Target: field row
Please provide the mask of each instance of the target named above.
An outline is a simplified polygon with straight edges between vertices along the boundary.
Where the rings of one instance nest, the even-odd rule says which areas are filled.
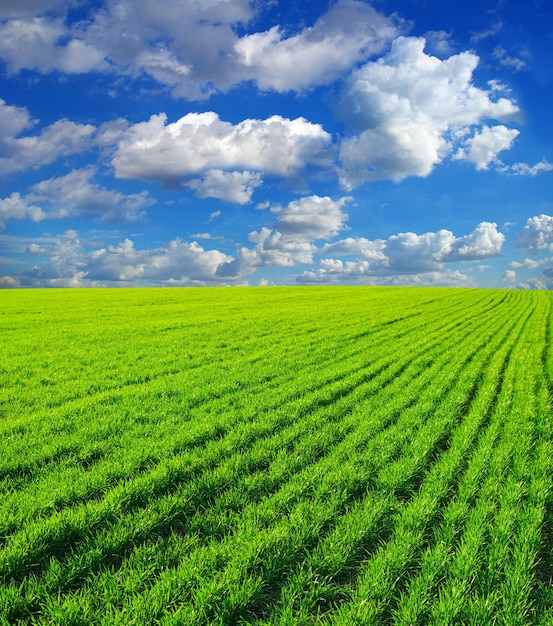
[[[6,623],[105,624],[490,624],[550,624],[553,620],[553,555],[547,541],[553,528],[551,482],[553,466],[551,399],[553,372],[551,299],[548,293],[470,290],[326,288],[279,289],[9,292],[0,321],[4,340],[0,475],[0,615]]]

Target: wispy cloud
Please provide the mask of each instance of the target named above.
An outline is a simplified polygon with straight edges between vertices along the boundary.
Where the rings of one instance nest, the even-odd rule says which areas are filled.
[[[480,31],[473,31],[471,34],[471,43],[477,43],[483,40],[494,36],[498,34],[503,29],[504,25],[502,21],[498,19],[487,29]]]
[[[493,58],[498,62],[500,66],[505,68],[515,73],[525,70],[528,66],[527,59],[520,57],[522,56],[516,57],[509,54],[507,52],[502,46],[499,45],[494,48],[493,54]],[[524,56],[528,57],[528,53]]]

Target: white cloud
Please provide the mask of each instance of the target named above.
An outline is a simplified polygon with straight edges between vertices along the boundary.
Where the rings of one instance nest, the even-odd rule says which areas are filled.
[[[236,283],[242,277],[230,272],[218,272],[220,267],[228,267],[235,258],[217,250],[206,250],[196,242],[186,242],[177,238],[158,248],[136,249],[133,241],[127,238],[115,245],[110,245],[97,249],[90,249],[89,245],[81,240],[75,231],[68,231],[47,245],[31,244],[26,251],[30,254],[50,257],[45,261],[19,276],[20,283],[25,286],[41,286],[45,287],[64,286],[139,285],[146,284],[198,285],[212,283]]]
[[[13,18],[38,15],[52,11],[59,10],[72,4],[72,0],[2,0],[0,7],[0,19],[9,18]]]
[[[450,250],[455,239],[453,233],[447,230],[442,230],[419,235],[409,232],[391,236],[387,241],[383,251],[385,260],[371,264],[375,271],[379,272],[401,274],[418,273],[441,269],[441,261],[444,254]]]
[[[326,197],[311,196],[292,202],[286,207],[275,207],[272,212],[277,216],[274,225],[251,233],[250,240],[256,245],[252,248],[241,247],[233,256],[217,250],[206,250],[195,241],[187,242],[177,238],[158,248],[137,249],[129,237],[114,245],[103,245],[99,250],[97,241],[82,242],[77,231],[68,230],[62,236],[29,243],[26,250],[28,254],[48,258],[30,270],[14,277],[24,286],[79,286],[177,284],[186,285],[217,284],[240,284],[260,267],[292,267],[312,264],[316,254],[333,256],[320,259],[318,266],[303,272],[297,282],[314,283],[404,284],[463,286],[473,285],[475,281],[459,271],[447,269],[445,264],[460,260],[478,260],[497,254],[502,242],[493,236],[494,224],[481,223],[468,236],[457,238],[448,230],[422,234],[404,233],[373,241],[363,238],[349,238],[317,248],[316,242],[333,237],[344,229],[347,217],[342,208],[352,199],[347,197],[334,201]],[[198,239],[215,239],[208,235],[199,234]],[[346,256],[352,260],[337,258],[336,254]]]
[[[538,276],[530,278],[527,283],[520,286],[522,288],[534,289],[543,290],[553,290],[553,267],[546,267],[543,271],[541,276]]]
[[[27,219],[37,222],[47,219],[62,219],[72,217],[92,216],[100,221],[122,220],[132,222],[145,217],[144,209],[155,202],[146,192],[126,195],[120,192],[108,190],[92,182],[97,170],[91,166],[80,170],[75,170],[64,176],[45,180],[32,186],[30,192],[23,197],[16,191],[8,197],[0,200],[0,231],[4,228],[8,221]]]
[[[8,105],[3,99],[0,99],[0,147],[2,142],[18,135],[23,131],[33,126],[33,122],[26,108]]]
[[[541,250],[549,248],[550,244],[553,240],[553,217],[542,213],[541,215],[529,218],[525,226],[517,235],[516,244],[517,248],[525,249],[532,253],[537,255]]]
[[[511,56],[507,52],[503,47],[499,45],[494,48],[493,54],[493,58],[498,62],[500,66],[505,68],[515,73],[519,72],[527,68],[527,62],[523,58]]]
[[[465,147],[459,149],[455,156],[456,159],[465,159],[474,163],[477,170],[487,170],[491,164],[497,159],[497,154],[502,151],[510,149],[516,137],[520,134],[518,130],[514,129],[510,129],[503,125],[491,127],[484,125],[481,131],[475,132],[474,136],[466,140]]]
[[[256,245],[255,249],[256,255],[255,264],[269,266],[292,267],[298,264],[310,264],[313,260],[313,255],[316,250],[316,246],[307,239],[297,236],[288,236],[278,231],[265,227],[258,232],[252,232],[249,236],[249,240]]]
[[[200,2],[189,0],[165,0],[162,12],[156,0],[109,0],[91,12],[87,20],[70,24],[67,20],[68,3],[24,1],[20,6],[9,0],[9,6],[0,7],[0,55],[13,73],[25,68],[45,73],[54,70],[66,72],[113,71],[133,77],[145,74],[172,89],[174,96],[198,99],[217,91],[225,91],[244,81],[255,81],[261,88],[281,91],[306,89],[313,85],[328,84],[357,63],[382,50],[385,44],[398,34],[401,24],[395,16],[387,18],[360,0],[339,0],[311,26],[289,37],[278,25],[268,31],[238,36],[237,31],[251,20],[264,7],[253,0],[212,0]]]
[[[335,4],[312,26],[291,37],[284,38],[282,30],[276,26],[267,31],[244,36],[236,42],[234,48],[237,54],[241,74],[247,79],[255,80],[261,89],[273,89],[277,91],[302,90],[311,86],[330,83],[361,60],[383,50],[385,45],[398,34],[398,26],[390,19],[383,16],[370,6],[356,0],[341,0]]]
[[[93,46],[79,39],[73,39],[64,46],[59,49],[58,58],[55,68],[69,74],[86,73],[93,71],[98,71],[108,66],[102,53]]]
[[[387,258],[383,252],[386,246],[386,242],[380,239],[373,241],[363,238],[352,238],[350,237],[334,243],[324,245],[321,249],[321,253],[332,255],[336,254],[348,256],[355,255],[362,255],[365,259],[386,261]]]
[[[215,236],[209,233],[205,232],[201,233],[195,233],[190,235],[190,239],[195,240],[217,240],[224,241],[226,237],[222,236]]]
[[[179,239],[173,240],[161,248],[144,250],[136,250],[132,241],[127,239],[116,246],[108,246],[90,254],[87,260],[85,279],[95,281],[107,281],[126,282],[140,279],[157,282],[166,282],[170,280],[184,284],[214,280],[217,268],[220,264],[232,260],[229,256],[216,250],[206,251],[197,242],[185,242]]]
[[[322,259],[317,268],[303,272],[299,282],[339,282],[357,280],[364,282],[370,277],[375,278],[375,285],[393,282],[398,276],[401,284],[440,284],[472,284],[472,280],[460,273],[443,269],[446,263],[465,261],[475,261],[496,256],[500,253],[505,238],[497,229],[495,224],[484,222],[478,225],[469,235],[457,238],[447,229],[418,235],[414,233],[402,233],[383,239],[372,240],[351,237],[332,243],[328,243],[317,249],[315,242],[333,237],[346,228],[347,215],[341,209],[351,198],[345,197],[336,202],[330,199],[313,196],[289,204],[286,208],[272,209],[279,216],[273,227],[250,233],[250,239],[256,246],[248,258],[250,266],[293,266],[312,263],[315,253],[331,257]],[[351,260],[339,259],[335,256],[358,257]],[[417,278],[407,279],[407,275],[421,275]]]
[[[512,283],[516,282],[517,278],[516,272],[513,270],[506,270],[503,275],[501,279],[502,282],[508,283]]]
[[[451,40],[452,33],[441,30],[439,31],[428,31],[424,36],[427,46],[432,53],[444,56],[452,55],[453,47]]]
[[[348,238],[322,247],[319,252],[325,255],[333,255],[357,256],[356,260],[345,260],[333,258],[322,259],[318,267],[303,274],[302,281],[324,282],[327,276],[331,281],[364,280],[369,277],[399,277],[400,284],[408,284],[407,275],[420,275],[411,284],[424,284],[427,279],[432,281],[439,275],[444,282],[444,264],[462,261],[475,261],[496,256],[500,253],[505,237],[497,231],[495,224],[482,222],[467,236],[456,238],[451,231],[443,230],[418,235],[410,232],[393,235],[386,240],[378,239],[373,241],[363,238]],[[449,280],[454,276],[463,276],[462,281],[466,278],[463,274],[447,273]],[[452,284],[443,282],[439,284]]]
[[[543,172],[553,171],[553,165],[545,160],[543,160],[532,166],[525,163],[519,162],[514,164],[508,168],[512,173],[518,175],[531,176],[535,176],[540,173]]]
[[[54,209],[49,212],[49,217],[56,218],[92,216],[96,217],[101,221],[119,220],[134,221],[145,217],[144,209],[156,202],[145,192],[127,195],[103,188],[91,181],[97,173],[96,168],[90,166],[83,169],[75,170],[64,176],[46,180],[34,185],[27,197],[34,202],[46,203]]]
[[[238,39],[235,28],[248,22],[255,14],[253,3],[246,0],[210,0],[203,2],[176,0],[166,0],[161,11],[157,0],[112,0],[107,2],[105,11],[99,10],[85,33],[86,40],[104,55],[119,74],[124,73],[132,77],[146,74],[163,84],[171,87],[175,96],[195,99],[209,96],[212,92],[232,86],[236,78],[234,44]]]
[[[497,231],[497,224],[488,222],[482,222],[468,235],[454,240],[448,251],[440,257],[443,262],[466,261],[471,261],[498,256],[501,252],[502,247],[506,237],[501,233]]]
[[[345,227],[345,222],[348,216],[341,210],[345,204],[353,199],[349,197],[344,197],[335,202],[330,197],[309,196],[290,202],[285,208],[279,207],[272,208],[272,212],[278,216],[274,229],[291,236],[297,235],[312,240],[322,239],[334,236]]]
[[[544,261],[538,261],[527,258],[521,262],[514,261],[509,264],[509,267],[516,269],[535,269],[541,265]]]
[[[414,275],[394,276],[385,284],[403,286],[430,286],[453,287],[461,288],[462,287],[476,287],[477,283],[469,276],[457,270],[449,270],[430,272],[418,275]]]
[[[52,242],[55,239],[44,232],[42,236],[36,237],[4,234],[0,233],[0,248],[13,260],[10,262],[14,262],[14,257],[24,254],[28,249],[30,245],[45,245]]]
[[[477,88],[471,78],[479,60],[474,54],[466,52],[441,60],[424,53],[425,39],[400,37],[393,42],[391,51],[379,60],[367,64],[354,72],[349,80],[341,102],[343,118],[360,134],[343,139],[340,154],[344,169],[342,180],[345,186],[350,187],[364,180],[390,179],[399,181],[409,176],[425,176],[452,151],[459,142],[465,142],[476,126],[486,119],[510,120],[520,111],[514,102],[504,97],[497,97],[502,91],[497,83],[488,90]],[[508,146],[503,132],[492,129],[491,133],[498,144],[497,151]],[[475,139],[482,134],[477,131],[473,138],[477,145],[490,137],[486,133],[483,139]],[[518,131],[509,131],[509,137]]]
[[[92,147],[92,138],[97,129],[91,124],[80,124],[64,119],[59,120],[41,130],[40,134],[21,137],[17,136],[21,131],[29,127],[30,122],[25,110],[3,105],[0,109],[0,113],[8,111],[8,121],[0,125],[0,130],[5,136],[0,135],[0,170],[4,175],[36,168],[53,163],[59,158],[79,153]]]
[[[335,201],[328,197],[310,196],[291,202],[286,208],[274,207],[271,211],[277,215],[277,220],[272,228],[265,227],[261,231],[250,233],[249,237],[250,241],[256,244],[255,251],[257,265],[290,266],[312,262],[316,247],[313,242],[317,240],[331,238],[344,229],[347,216],[341,209],[352,199],[348,196]]]
[[[0,276],[0,289],[8,289],[21,287],[19,281],[11,276],[6,275],[4,276]]]
[[[365,180],[375,180],[390,179],[398,182],[409,176],[425,177],[431,173],[433,166],[441,160],[446,144],[439,134],[429,127],[408,120],[404,120],[397,125],[391,121],[375,128],[363,131],[359,136],[344,140],[341,147],[340,156],[345,170],[342,179],[345,188],[350,189],[356,184]]]
[[[194,179],[184,184],[195,191],[197,196],[201,198],[211,197],[237,204],[246,204],[250,202],[254,189],[262,184],[261,174],[247,171],[241,172],[227,172],[220,170],[210,170],[205,173],[203,179]]]
[[[126,119],[120,118],[114,120],[108,121],[101,124],[98,129],[95,138],[95,144],[103,148],[110,149],[117,145],[119,141],[123,140],[128,132],[131,125]]]
[[[156,49],[151,49],[138,53],[136,63],[148,74],[157,81],[163,84],[173,86],[179,85],[191,73],[191,66],[181,62],[165,47],[160,47]]]
[[[26,272],[19,277],[20,283],[25,286],[57,286],[72,287],[81,286],[80,280],[83,274],[83,269],[86,264],[82,246],[77,233],[73,230],[68,230],[53,241],[45,245],[35,244],[28,245],[27,252],[32,255],[43,256],[50,256],[48,260]]]
[[[120,140],[112,162],[118,177],[161,181],[167,185],[174,185],[193,176],[214,170],[231,170],[233,178],[218,174],[208,174],[203,183],[192,183],[201,192],[216,180],[235,189],[237,184],[246,186],[239,198],[243,201],[247,186],[254,188],[259,181],[252,172],[262,172],[279,176],[288,176],[300,171],[309,164],[328,165],[331,137],[319,124],[312,124],[302,118],[292,120],[275,115],[265,120],[247,119],[236,125],[222,121],[215,112],[206,112],[201,114],[189,113],[174,123],[166,124],[166,114],[153,115],[150,120],[130,127]],[[238,171],[243,171],[242,178],[235,176]]]
[[[259,263],[259,259],[256,251],[243,247],[238,250],[235,258],[229,261],[220,263],[217,268],[216,273],[217,278],[223,280],[230,278],[236,281],[237,280],[254,272]]]
[[[496,20],[491,26],[490,28],[483,31],[477,32],[472,32],[471,41],[477,43],[482,40],[487,38],[492,37],[499,33],[503,28],[503,22],[500,20]]]
[[[17,72],[24,68],[29,69],[36,69],[40,71],[50,71],[55,68],[56,58],[56,43],[66,32],[62,20],[56,19],[33,17],[23,19],[12,19],[0,25],[0,55],[6,63],[9,72]]]
[[[373,275],[368,269],[367,261],[345,262],[338,260],[326,259],[320,262],[319,267],[304,272],[298,276],[297,281],[302,284],[354,284],[380,286],[432,286],[455,287],[472,287],[476,286],[475,280],[458,270],[431,271],[418,274],[396,274],[388,276]]]
[[[4,229],[7,222],[15,219],[19,220],[24,219],[29,219],[35,222],[43,221],[47,216],[39,206],[31,204],[17,192],[13,192],[9,197],[0,200],[0,231]]]
[[[3,58],[10,73],[16,73],[23,69],[31,69],[46,73],[57,70],[67,73],[81,73],[104,69],[107,65],[104,60],[104,54],[94,46],[84,41],[79,37],[80,33],[75,33],[76,37],[65,41],[72,35],[65,25],[63,20],[59,18],[34,17],[19,19],[12,19],[0,25],[0,58]]]

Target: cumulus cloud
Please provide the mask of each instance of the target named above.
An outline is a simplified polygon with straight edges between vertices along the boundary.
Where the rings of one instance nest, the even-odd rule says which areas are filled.
[[[326,244],[320,249],[323,254],[333,255],[336,254],[348,256],[355,255],[363,255],[365,258],[385,260],[385,256],[383,252],[386,244],[384,240],[379,240],[372,241],[362,237],[358,238],[348,237],[337,242]]]
[[[27,197],[36,202],[45,203],[52,208],[48,216],[55,218],[92,216],[97,218],[101,221],[117,220],[134,221],[145,217],[144,209],[155,202],[146,192],[126,195],[122,193],[106,189],[91,181],[97,173],[97,168],[91,166],[82,169],[74,170],[65,176],[49,179],[34,185]]]
[[[498,153],[511,148],[514,141],[519,134],[519,131],[515,129],[510,129],[503,125],[491,127],[484,125],[481,131],[476,131],[473,137],[466,140],[465,147],[460,148],[454,157],[457,159],[465,159],[475,164],[477,170],[487,170],[489,167],[497,158]]]
[[[232,86],[237,78],[234,45],[238,39],[235,29],[249,22],[255,16],[255,6],[248,0],[211,0],[207,2],[194,2],[178,0],[167,0],[163,5],[163,11],[159,11],[159,4],[154,0],[112,0],[107,2],[104,10],[98,10],[82,36],[86,42],[95,47],[119,73],[134,77],[146,74],[170,88],[175,96],[195,99],[205,97],[218,90],[224,90]]]
[[[26,108],[8,105],[3,99],[0,99],[0,145],[6,140],[8,140],[18,135],[23,131],[33,126],[34,123],[31,119],[29,113]]]
[[[317,247],[308,240],[301,237],[287,236],[279,231],[264,227],[258,233],[257,231],[250,233],[249,240],[255,244],[256,257],[255,261],[258,265],[288,267],[292,267],[298,264],[308,264],[313,262],[313,255]]]
[[[519,286],[522,288],[544,290],[553,290],[553,267],[549,266],[544,269],[541,275],[532,277],[525,283]]]
[[[110,246],[92,252],[87,259],[86,272],[82,278],[94,281],[113,281],[120,282],[134,281],[139,279],[156,282],[170,282],[185,284],[215,280],[217,267],[222,263],[230,261],[231,257],[216,250],[205,251],[197,242],[187,242],[177,239],[171,241],[161,248],[144,250],[135,250],[133,241],[127,239],[116,246]]]
[[[361,60],[381,51],[399,32],[398,25],[391,19],[383,16],[370,6],[356,0],[342,0],[335,4],[311,27],[306,28],[296,35],[285,38],[280,28],[276,26],[267,31],[244,36],[234,44],[240,71],[244,78],[255,80],[261,89],[272,89],[278,91],[301,90],[311,86],[330,83]]]
[[[474,279],[458,270],[453,270],[447,269],[443,271],[430,272],[418,275],[411,275],[395,276],[383,284],[402,286],[429,286],[452,287],[460,288],[465,287],[476,287],[477,284]]]
[[[331,257],[322,259],[317,268],[303,273],[300,278],[301,282],[330,282],[364,281],[370,278],[398,277],[401,284],[424,284],[424,276],[433,277],[427,280],[432,280],[441,275],[442,284],[452,284],[444,281],[444,264],[462,261],[475,261],[499,255],[504,241],[504,236],[498,232],[495,224],[482,222],[468,235],[456,239],[452,232],[445,229],[420,235],[411,232],[394,235],[386,239],[369,240],[365,238],[349,238],[323,246],[319,251],[323,255]],[[337,259],[335,255],[358,257],[351,260]],[[405,277],[411,275],[419,275],[415,282],[409,282]],[[461,281],[470,282],[468,278],[463,277]],[[455,275],[459,278],[460,274],[447,274],[451,277]],[[377,284],[385,284],[380,279]]]
[[[72,36],[61,18],[35,17],[29,17],[21,19],[12,19],[0,25],[0,56],[6,63],[9,73],[16,73],[23,69],[37,70],[42,73],[46,73],[56,70],[66,73],[83,73],[107,68],[103,53],[92,44],[88,43],[81,38],[86,34],[76,33]]]
[[[274,229],[289,235],[297,235],[312,240],[322,239],[334,236],[343,229],[348,216],[342,211],[342,207],[353,199],[347,196],[335,201],[328,197],[311,196],[290,202],[285,208],[276,207],[271,210],[278,216]]]
[[[0,19],[19,17],[30,16],[48,12],[65,7],[70,6],[70,0],[65,1],[61,0],[3,0],[0,6]]]
[[[500,281],[510,284],[516,282],[517,278],[516,272],[513,270],[506,270],[503,275]]]
[[[312,25],[291,36],[278,25],[267,31],[238,35],[237,31],[254,18],[263,5],[249,0],[212,0],[205,2],[166,0],[161,11],[156,0],[110,0],[91,12],[85,21],[71,23],[67,20],[69,3],[26,0],[19,5],[11,1],[0,9],[0,54],[12,73],[25,68],[45,73],[56,69],[65,72],[113,71],[133,77],[145,74],[171,88],[175,97],[202,98],[216,91],[226,91],[242,81],[255,81],[260,88],[281,91],[306,89],[313,85],[328,84],[357,63],[378,52],[400,32],[401,24],[396,17],[385,17],[367,4],[358,0],[339,0]]]
[[[329,165],[331,137],[320,125],[311,123],[302,118],[292,120],[276,115],[264,120],[247,119],[235,125],[222,121],[215,112],[189,113],[174,123],[167,124],[166,114],[153,115],[148,121],[129,127],[120,139],[112,162],[118,178],[136,178],[146,180],[159,180],[170,187],[188,179],[189,186],[207,195],[210,189],[219,197],[237,195],[241,203],[260,182],[257,171],[278,176],[288,176],[296,173],[309,165]],[[190,185],[190,178],[205,173],[200,182],[195,179]]]
[[[317,268],[303,272],[297,277],[297,282],[301,284],[355,284],[377,286],[422,286],[461,287],[476,287],[476,282],[471,277],[457,270],[449,270],[425,272],[420,274],[396,274],[389,276],[374,275],[367,271],[367,265],[365,261],[349,262],[344,262],[340,260],[324,259]]]
[[[334,236],[344,229],[347,216],[341,209],[352,199],[348,196],[335,201],[328,197],[310,196],[293,201],[285,207],[276,207],[271,210],[278,217],[272,228],[265,227],[259,232],[255,231],[249,234],[249,240],[255,244],[255,264],[270,266],[293,266],[297,264],[312,263],[313,255],[317,249],[313,242],[322,239],[327,239]]]
[[[544,261],[537,261],[532,259],[526,258],[523,262],[514,261],[509,264],[509,267],[516,269],[535,269],[541,265]]]
[[[234,283],[242,277],[227,272],[224,276],[217,272],[220,266],[226,266],[233,261],[233,257],[217,250],[206,250],[195,241],[187,242],[177,238],[158,248],[137,249],[131,239],[127,238],[114,245],[108,245],[99,249],[91,249],[89,243],[82,241],[76,231],[70,230],[46,245],[32,244],[26,249],[29,254],[50,257],[18,277],[20,285],[49,287],[64,286],[138,285],[146,284],[183,285],[199,285],[211,283]]]
[[[0,276],[0,289],[11,289],[20,287],[19,281],[15,278],[6,274],[5,276]]]
[[[36,135],[19,136],[22,131],[33,125],[26,109],[6,105],[4,101],[0,101],[0,120],[5,113],[5,117],[0,123],[0,171],[5,175],[36,168],[53,163],[60,158],[82,152],[92,147],[92,139],[97,129],[91,124],[79,124],[63,118],[44,128]]]
[[[243,284],[244,279],[263,267],[294,267],[312,264],[316,254],[322,257],[317,266],[300,273],[298,282],[309,283],[403,284],[465,286],[474,284],[473,280],[458,270],[449,270],[446,265],[455,261],[474,261],[499,254],[502,241],[493,224],[481,223],[469,235],[457,238],[448,230],[422,234],[404,233],[373,241],[363,238],[348,238],[332,243],[319,243],[334,237],[346,228],[347,216],[343,209],[352,198],[331,199],[327,197],[312,196],[299,199],[284,207],[275,207],[271,210],[277,218],[272,226],[250,233],[251,248],[241,247],[232,255],[215,249],[207,250],[196,241],[187,241],[177,238],[157,248],[137,249],[131,238],[126,238],[114,245],[103,245],[100,249],[95,241],[82,241],[77,231],[69,230],[59,237],[29,244],[25,250],[30,255],[45,258],[32,269],[14,277],[24,286],[77,286],[173,284],[186,285],[219,284]],[[215,239],[206,233],[197,237],[203,239]]]
[[[13,192],[9,197],[0,200],[0,231],[6,227],[7,222],[15,219],[19,220],[24,219],[29,219],[35,222],[43,221],[48,216],[44,212],[41,207],[30,203],[17,192]]]
[[[16,191],[8,197],[0,200],[0,231],[4,228],[8,221],[26,219],[37,222],[47,219],[61,219],[71,217],[92,217],[100,221],[122,220],[132,222],[145,217],[144,209],[155,202],[146,192],[126,195],[120,192],[108,190],[92,181],[97,172],[95,167],[90,166],[83,169],[75,170],[64,176],[45,180],[32,186],[30,192],[23,197]]]
[[[254,189],[262,184],[261,174],[258,172],[227,172],[220,170],[208,170],[202,179],[194,179],[184,184],[195,191],[197,196],[201,198],[211,197],[237,204],[246,204],[250,202]]]
[[[518,132],[499,126],[482,130],[474,129],[486,119],[512,120],[520,110],[511,99],[501,96],[501,85],[493,84],[488,91],[473,85],[472,77],[479,58],[472,53],[466,52],[442,60],[424,53],[425,42],[424,38],[400,37],[393,42],[391,51],[377,61],[368,63],[353,73],[348,82],[341,101],[342,116],[358,134],[345,138],[341,144],[340,155],[344,170],[342,179],[345,186],[350,187],[364,180],[390,179],[399,181],[409,176],[425,176],[459,145],[474,146],[473,150],[458,151],[458,158],[471,158],[478,165],[489,163],[498,152],[508,147]]]
[[[439,31],[428,31],[424,36],[427,46],[432,53],[444,56],[452,55],[453,50],[453,46],[451,42],[452,33],[441,30]]]
[[[34,267],[30,270],[22,274],[19,278],[21,285],[28,286],[53,286],[76,287],[81,285],[80,280],[83,274],[83,269],[86,265],[82,247],[76,231],[68,230],[48,244],[30,244],[27,249],[28,254],[39,256],[49,256],[48,260]]]
[[[441,230],[437,232],[432,232],[419,235],[409,232],[391,236],[387,241],[384,250],[385,261],[371,264],[376,272],[380,266],[380,271],[386,273],[418,273],[440,269],[443,255],[449,252],[455,239],[452,232],[446,230]]]
[[[531,253],[537,255],[542,250],[550,248],[550,245],[553,240],[553,217],[542,213],[541,215],[529,218],[523,229],[518,233],[516,241],[516,247],[528,250]]]
[[[331,238],[344,229],[347,216],[342,209],[352,198],[345,197],[335,201],[328,197],[308,196],[291,202],[285,207],[276,206],[270,210],[278,217],[272,226],[263,228],[259,231],[254,231],[249,234],[249,241],[255,245],[253,249],[243,247],[238,251],[236,259],[227,264],[222,264],[218,271],[220,276],[230,276],[250,273],[258,266],[294,267],[299,264],[311,264],[317,248],[314,242],[323,239]]]
[[[445,262],[464,261],[471,261],[498,256],[501,252],[502,247],[506,237],[501,233],[497,231],[497,224],[488,222],[482,222],[468,235],[454,240],[451,244],[448,250],[441,255],[440,260]]]

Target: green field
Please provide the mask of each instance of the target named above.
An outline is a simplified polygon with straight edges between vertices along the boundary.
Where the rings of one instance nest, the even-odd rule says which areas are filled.
[[[553,391],[552,298],[549,292],[356,287],[0,291],[0,624],[210,625],[239,624],[305,625],[309,624],[492,625],[553,624],[553,422],[550,397]]]

